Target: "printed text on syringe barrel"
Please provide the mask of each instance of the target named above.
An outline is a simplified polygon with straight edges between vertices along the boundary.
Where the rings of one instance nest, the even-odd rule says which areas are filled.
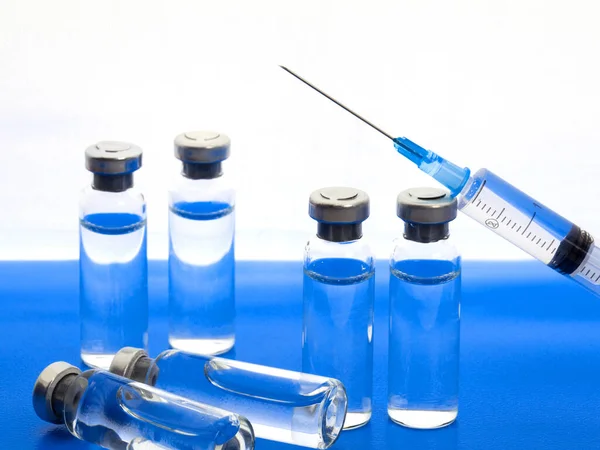
[[[463,189],[459,207],[463,212],[539,260],[562,273],[571,274],[583,263],[593,241],[589,235],[571,222],[541,204],[486,169],[480,169]],[[594,284],[600,284],[600,273],[591,270],[586,278]]]

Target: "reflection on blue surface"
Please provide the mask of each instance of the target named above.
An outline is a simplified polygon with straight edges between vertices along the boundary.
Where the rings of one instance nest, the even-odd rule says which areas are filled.
[[[406,428],[399,425],[395,425],[390,422],[386,429],[386,436],[387,442],[394,442],[398,449],[417,450],[456,450],[458,447],[458,438],[459,424],[455,423],[447,427],[434,430],[418,430]],[[483,450],[490,447],[486,445],[479,447],[473,448],[473,450]]]
[[[419,445],[452,450],[444,434],[455,428],[458,450],[547,450],[596,449],[600,440],[600,392],[597,388],[600,369],[600,303],[597,298],[538,262],[467,262],[463,264],[461,327],[461,408],[457,422],[449,428],[422,432],[403,429],[389,421],[386,414],[387,358],[388,277],[376,277],[374,360],[374,410],[371,422],[364,428],[344,432],[331,450],[419,450]],[[78,357],[78,270],[76,261],[58,262],[0,262],[0,294],[3,304],[0,321],[0,423],[11,425],[2,427],[0,442],[5,449],[42,450],[97,450],[75,439],[48,437],[55,426],[40,421],[31,410],[31,389],[37,375],[48,364],[57,360],[76,361]],[[237,266],[238,340],[234,357],[240,360],[298,370],[301,366],[302,290],[302,263],[239,262]],[[150,351],[152,357],[167,348],[167,312],[168,298],[166,262],[153,262],[149,265],[151,322]],[[298,450],[298,447],[258,440],[256,450]],[[379,273],[387,273],[388,263],[382,260],[377,266]],[[36,273],[36,283],[31,282],[31,273]]]
[[[37,450],[62,449],[78,450],[97,449],[98,447],[92,444],[79,440],[69,433],[65,426],[53,426],[48,424],[48,429],[41,431],[38,439],[34,446],[28,447],[21,447],[26,450],[31,448]],[[40,426],[42,429],[46,424],[45,424]]]

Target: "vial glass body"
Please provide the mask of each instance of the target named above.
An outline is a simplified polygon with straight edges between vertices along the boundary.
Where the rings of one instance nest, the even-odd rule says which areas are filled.
[[[143,195],[134,187],[121,192],[109,192],[97,190],[89,186],[82,192],[80,203],[80,309],[81,331],[81,358],[87,366],[108,368],[115,353],[124,346],[136,346],[145,348],[147,344],[148,312],[146,231],[146,205]]]
[[[458,412],[460,310],[461,276],[461,257],[449,238],[430,243],[421,243],[400,238],[395,246],[390,262],[390,293],[389,363],[388,382],[388,414],[394,422],[413,428],[437,428],[453,423]]]
[[[337,378],[345,385],[348,398],[348,407],[344,429],[355,428],[368,422],[371,416],[372,382],[373,363],[372,358],[374,280],[374,262],[370,248],[362,239],[346,242],[330,242],[315,236],[307,244],[305,251],[303,297],[304,308],[302,345],[303,349],[303,372]]]
[[[338,380],[307,374],[209,356],[196,355],[175,350],[167,350],[159,355],[148,367],[143,382],[209,405],[216,405],[243,415],[252,423],[256,436],[265,439],[314,448],[328,448],[337,438],[341,430],[346,410],[346,396],[344,387]]]
[[[70,432],[78,438],[101,446],[105,448],[118,450],[129,449],[181,449],[186,448],[193,449],[246,450],[254,448],[254,438],[251,425],[244,417],[226,411],[211,407],[99,370],[90,370],[71,380],[64,397],[64,420]]]
[[[211,179],[192,180],[182,176],[169,194],[169,231],[170,241],[169,264],[169,343],[174,348],[198,354],[218,354],[228,351],[234,344],[235,299],[234,294],[235,270],[234,266],[235,192],[223,176]]]

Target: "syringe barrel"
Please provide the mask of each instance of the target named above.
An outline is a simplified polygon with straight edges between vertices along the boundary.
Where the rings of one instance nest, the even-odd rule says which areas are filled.
[[[573,280],[577,282],[600,297],[600,249],[597,245],[592,244],[585,261],[572,275]]]
[[[461,211],[558,272],[571,277],[576,281],[600,296],[600,251],[595,247],[593,238],[585,231],[486,169],[480,169],[469,180],[461,191],[458,206]]]

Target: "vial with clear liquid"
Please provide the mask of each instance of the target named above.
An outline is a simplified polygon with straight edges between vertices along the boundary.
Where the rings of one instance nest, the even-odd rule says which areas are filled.
[[[124,348],[115,357],[110,369],[113,373],[210,405],[216,405],[243,415],[251,421],[257,437],[270,440],[313,448],[325,449],[333,444],[341,431],[346,411],[347,401],[344,386],[335,379],[204,355],[196,355],[177,350],[166,350],[153,359],[142,349]]]
[[[352,188],[332,187],[318,190],[312,193],[309,200],[309,215],[318,222],[317,235],[310,239],[305,248],[304,260],[302,353],[303,357],[302,371],[338,379],[345,385],[348,398],[348,406],[344,429],[356,428],[365,424],[370,420],[372,410],[373,338],[374,262],[370,248],[362,237],[362,222],[369,217],[369,198],[365,192]]]
[[[222,162],[230,155],[230,139],[223,134],[211,132],[187,132],[175,138],[175,157],[183,162],[182,175],[169,193],[169,234],[170,240],[169,265],[169,343],[174,348],[198,354],[221,354],[232,348],[235,340],[234,326],[235,316],[234,279],[234,216],[235,192],[223,175]]]
[[[254,446],[253,428],[245,417],[196,402],[116,375],[99,369],[89,370],[83,373],[77,368],[65,362],[57,362],[48,366],[39,376],[33,389],[33,406],[38,416],[47,422],[66,425],[71,434],[80,439],[108,449],[121,450],[193,449],[204,450],[252,450]]]
[[[457,202],[447,191],[435,188],[412,188],[399,194],[397,202],[397,214],[405,222],[403,238],[398,239],[390,260],[390,285],[389,298],[390,306],[388,392],[388,415],[395,423],[412,428],[429,429],[442,427],[450,424],[456,419],[458,412],[460,311],[461,281],[461,256],[449,237],[449,222],[456,218]]]
[[[80,256],[79,260],[80,280],[81,357],[86,366],[108,368],[115,353],[121,348],[128,345],[147,347],[148,311],[146,229],[146,204],[143,196],[134,186],[132,173],[141,167],[142,150],[135,145],[122,142],[104,141],[85,149],[86,168],[93,173],[93,183],[82,191],[80,202]]]

